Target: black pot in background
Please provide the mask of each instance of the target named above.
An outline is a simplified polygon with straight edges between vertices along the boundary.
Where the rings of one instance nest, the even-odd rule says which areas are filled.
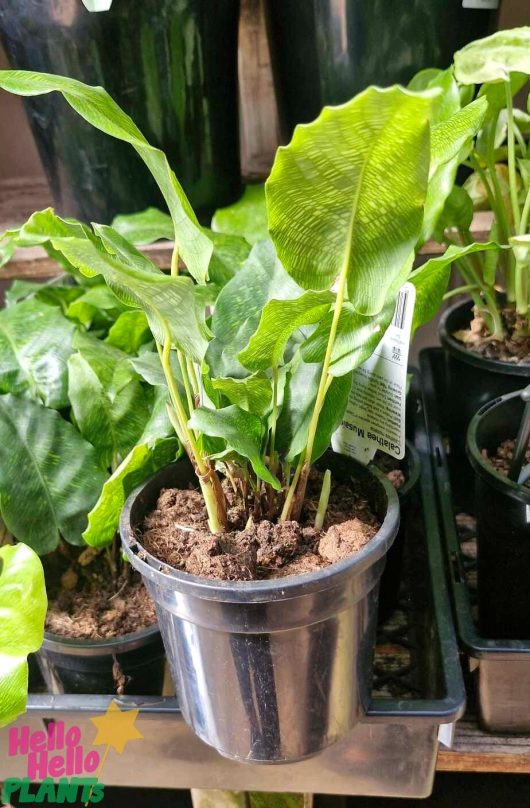
[[[315,119],[324,105],[344,103],[370,84],[385,86],[395,83],[406,84],[417,71],[426,67],[449,67],[455,51],[471,40],[485,36],[494,30],[498,11],[463,8],[462,0],[321,0],[267,0],[266,6],[274,74],[284,137],[289,139],[295,125]]]
[[[530,635],[530,488],[514,483],[494,469],[482,455],[483,448],[492,454],[503,441],[515,438],[525,405],[516,391],[490,402],[479,410],[470,424],[467,439],[467,452],[475,474],[475,497],[477,524],[479,626],[484,636],[492,638],[529,640]]]
[[[206,220],[217,207],[233,203],[240,193],[240,179],[237,102],[237,49],[239,0],[178,0],[114,0],[110,12],[89,13],[80,0],[2,0],[0,7],[0,35],[12,67],[65,75],[93,85],[102,85],[133,119],[150,143],[163,149],[199,216]],[[26,108],[58,212],[86,220],[107,223],[118,213],[134,212],[151,205],[160,207],[163,203],[155,183],[132,147],[96,130],[73,111],[58,93],[25,100]]]
[[[158,626],[154,625],[141,631],[118,638],[95,641],[70,639],[46,633],[43,644],[36,656],[43,677],[49,692],[56,694],[114,694],[117,690],[113,668],[117,664],[126,678],[123,694],[132,695],[162,695],[165,661],[164,650]]]
[[[443,315],[440,322],[439,331],[440,340],[444,349],[446,365],[446,389],[443,404],[444,418],[450,441],[450,451],[449,458],[452,472],[455,476],[457,495],[460,505],[470,506],[472,488],[469,484],[469,469],[465,452],[466,432],[473,416],[486,403],[498,397],[522,388],[530,381],[530,365],[517,365],[486,358],[466,348],[464,344],[453,337],[454,332],[467,328],[472,318],[473,301],[464,301],[449,308]]]
[[[401,468],[405,477],[405,484],[397,490],[400,506],[400,525],[395,541],[387,553],[386,562],[380,581],[378,618],[380,622],[388,619],[398,604],[400,586],[402,575],[403,552],[406,534],[409,527],[409,521],[412,515],[413,501],[421,470],[421,464],[419,456],[413,444],[407,440],[405,457],[401,462]]]

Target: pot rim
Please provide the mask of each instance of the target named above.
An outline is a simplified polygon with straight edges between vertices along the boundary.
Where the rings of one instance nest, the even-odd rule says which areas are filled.
[[[473,301],[468,299],[453,304],[442,313],[439,325],[439,335],[442,345],[451,355],[464,362],[477,368],[501,374],[528,377],[530,373],[530,363],[524,363],[512,364],[501,360],[488,358],[465,348],[464,344],[454,338],[448,327],[448,322],[455,312],[461,309],[467,308],[471,309]]]
[[[491,485],[506,496],[513,498],[526,505],[530,505],[530,489],[509,479],[498,471],[483,457],[478,444],[477,433],[482,417],[491,410],[502,406],[521,396],[519,390],[489,401],[479,409],[470,422],[467,433],[466,444],[467,455],[474,470],[479,476],[486,477]]]
[[[385,475],[372,465],[366,467],[348,458],[363,473],[371,474],[383,489],[386,496],[387,506],[385,516],[377,533],[357,554],[313,572],[279,578],[254,581],[225,581],[203,578],[173,568],[157,559],[142,547],[131,526],[131,510],[136,499],[147,485],[157,476],[158,472],[131,493],[125,504],[120,517],[120,531],[122,546],[133,566],[149,579],[155,579],[158,585],[185,590],[187,595],[223,602],[252,603],[287,600],[330,588],[343,579],[360,573],[383,557],[393,542],[399,528],[400,506],[397,492]]]
[[[91,640],[65,637],[45,631],[43,642],[39,651],[47,651],[78,656],[91,656],[120,654],[135,650],[156,640],[160,635],[158,621],[150,626],[121,636],[99,640]]]

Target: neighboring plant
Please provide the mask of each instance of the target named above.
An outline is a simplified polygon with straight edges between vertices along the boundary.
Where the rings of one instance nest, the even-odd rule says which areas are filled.
[[[458,263],[459,272],[464,281],[464,286],[450,293],[466,292],[470,295],[492,339],[496,340],[528,338],[529,332],[530,268],[530,156],[528,148],[528,136],[530,132],[530,116],[524,111],[514,108],[513,97],[527,83],[530,76],[530,26],[496,33],[468,45],[456,53],[454,59],[454,74],[460,86],[461,96],[471,105],[478,84],[477,100],[487,100],[487,109],[483,124],[473,141],[472,147],[460,160],[472,172],[461,186],[454,186],[447,199],[444,210],[437,224],[437,238],[461,245],[471,242],[470,228],[474,210],[491,209],[495,215],[490,238],[505,246],[504,250],[486,255],[464,256]],[[516,311],[515,328],[508,326],[505,314],[506,307]]]
[[[28,686],[28,670],[27,655],[39,649],[42,643],[47,602],[42,565],[38,557],[30,548],[23,544],[0,546],[0,727],[5,726],[25,711]]]
[[[175,240],[170,276],[163,273],[122,236],[131,221],[90,227],[57,217],[50,209],[34,215],[22,230],[36,235],[86,278],[102,276],[120,301],[145,312],[160,361],[150,367],[152,383],[164,382],[169,392],[169,418],[195,469],[203,493],[212,533],[226,529],[227,509],[219,474],[231,481],[251,519],[296,519],[300,514],[311,464],[325,451],[344,413],[354,369],[372,354],[392,318],[397,295],[404,282],[410,279],[418,288],[414,328],[436,313],[443,293],[432,280],[448,276],[452,260],[483,248],[483,244],[452,248],[413,272],[415,248],[424,240],[436,207],[444,204],[444,166],[456,171],[459,156],[483,123],[487,103],[481,98],[461,110],[460,102],[449,104],[443,89],[436,86],[416,92],[397,87],[368,89],[343,106],[326,108],[314,123],[296,128],[292,143],[279,149],[266,189],[268,225],[272,241],[258,241],[241,267],[223,266],[238,272],[219,292],[211,318],[207,307],[219,290],[208,285],[217,240],[236,238],[202,229],[163,153],[149,145],[134,123],[101,88],[93,88],[63,77],[14,71],[0,72],[0,87],[26,96],[58,91],[85,119],[108,134],[130,143],[149,167],[164,196],[171,216],[147,213],[157,221],[148,238],[157,238],[159,226]],[[226,212],[213,223],[225,222]]]

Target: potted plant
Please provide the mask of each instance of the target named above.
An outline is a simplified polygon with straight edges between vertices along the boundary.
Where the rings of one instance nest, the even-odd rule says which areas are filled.
[[[0,11],[0,37],[12,67],[63,73],[94,84],[102,84],[135,119],[153,142],[165,149],[200,216],[208,218],[216,207],[234,201],[240,192],[237,84],[237,57],[239,0],[212,3],[207,0],[154,0],[132,4],[126,0],[84,3],[79,0],[59,4],[54,0],[5,0]],[[142,163],[119,142],[108,139],[50,96],[26,101],[26,111],[58,212],[108,224],[117,213],[137,211],[160,203],[160,192]]]
[[[454,186],[439,224],[439,237],[457,244],[467,244],[471,237],[469,230],[474,209],[490,208],[494,215],[491,238],[505,247],[501,251],[461,258],[457,265],[464,284],[449,294],[466,293],[469,299],[452,307],[443,316],[440,327],[440,337],[447,356],[448,399],[451,411],[450,426],[453,449],[462,451],[467,425],[477,409],[497,396],[521,388],[530,374],[530,344],[528,325],[528,298],[530,186],[527,152],[527,136],[530,129],[530,115],[513,107],[513,96],[527,81],[530,74],[529,48],[530,27],[500,32],[472,43],[455,54],[454,73],[463,93],[470,99],[479,84],[477,97],[486,99],[488,104],[486,118],[462,164],[471,172],[462,186]]]
[[[28,654],[38,650],[42,642],[47,601],[42,566],[37,555],[24,544],[13,545],[5,544],[0,547],[0,609],[3,617],[0,623],[0,727],[5,726],[25,711],[28,685]]]
[[[16,281],[6,295],[7,308],[0,312],[1,351],[0,370],[1,513],[8,535],[27,544],[43,557],[50,603],[46,621],[46,635],[37,659],[51,692],[160,692],[163,675],[163,651],[153,606],[121,557],[115,539],[120,508],[129,491],[176,455],[176,440],[163,437],[172,431],[168,421],[164,422],[164,395],[144,383],[134,366],[135,357],[142,367],[147,366],[150,334],[143,313],[126,309],[105,285],[85,285],[63,278],[45,285]],[[11,238],[17,243],[38,242],[30,228],[38,229],[38,215]],[[120,349],[126,333],[128,350],[146,349],[141,358]]]
[[[477,584],[480,630],[483,636],[494,639],[528,639],[530,635],[530,599],[528,583],[528,571],[530,567],[530,533],[527,515],[530,502],[529,478],[528,427],[521,437],[522,455],[516,469],[512,467],[518,441],[518,430],[522,420],[527,421],[528,394],[513,392],[487,403],[475,415],[470,424],[467,437],[467,453],[475,475],[475,506],[477,517]]]
[[[441,298],[439,276],[446,278],[454,258],[485,248],[482,244],[454,247],[413,272],[414,248],[422,236],[428,196],[484,119],[485,103],[481,98],[466,110],[447,110],[439,87],[418,91],[371,88],[341,107],[325,109],[315,123],[298,129],[290,145],[279,150],[267,188],[268,223],[272,241],[259,241],[235,276],[220,290],[211,318],[205,304],[215,237],[201,228],[164,154],[150,145],[135,125],[101,88],[92,88],[64,77],[8,71],[0,73],[0,87],[25,95],[57,91],[92,124],[134,146],[157,180],[169,209],[175,244],[170,276],[126,245],[115,228],[98,225],[80,228],[48,211],[40,215],[40,229],[63,259],[88,278],[102,275],[119,299],[144,311],[155,341],[170,399],[169,416],[188,458],[164,469],[130,498],[122,516],[123,548],[155,598],[167,653],[185,717],[201,737],[227,755],[240,759],[272,762],[310,756],[348,731],[357,722],[367,695],[379,576],[398,526],[397,496],[384,474],[327,452],[332,434],[342,420],[351,389],[353,372],[374,352],[393,317],[399,290],[409,279],[416,289],[415,328],[434,313]]]

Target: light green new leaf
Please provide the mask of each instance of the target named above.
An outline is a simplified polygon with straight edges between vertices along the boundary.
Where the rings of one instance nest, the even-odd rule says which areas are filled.
[[[328,289],[343,269],[347,270],[348,296],[356,311],[362,314],[376,314],[383,307],[388,291],[420,236],[429,169],[429,127],[434,91],[416,95],[397,86],[387,89],[369,88],[342,106],[325,108],[315,122],[297,126],[291,144],[279,149],[266,188],[270,232],[280,258],[286,269],[303,288],[317,290]]]
[[[271,242],[262,242],[255,245],[243,267],[239,272],[222,290],[217,300],[211,324],[214,337],[208,348],[206,358],[212,377],[245,378],[250,372],[239,362],[238,355],[247,345],[258,325],[263,307],[273,298],[280,300],[287,300],[299,297],[303,291],[285,271],[278,259]]]
[[[329,310],[334,298],[331,292],[317,292],[307,291],[299,298],[292,300],[270,300],[263,308],[257,330],[250,339],[245,349],[238,354],[239,361],[251,371],[266,370],[273,367],[278,367],[282,361],[287,344],[292,334],[302,326],[317,323]]]
[[[209,267],[209,277],[212,282],[222,287],[241,269],[248,257],[252,246],[242,237],[235,235],[219,233],[208,230],[208,234],[213,244],[213,252]]]
[[[455,75],[458,81],[463,84],[482,84],[488,82],[506,81],[510,78],[510,74],[516,72],[530,75],[530,27],[520,27],[507,30],[502,30],[482,39],[472,42],[454,54],[454,63]]]
[[[107,286],[102,284],[89,289],[77,296],[69,305],[66,311],[67,317],[80,323],[86,327],[106,327],[117,319],[122,312],[126,310],[125,306]]]
[[[277,427],[277,448],[288,462],[293,462],[307,446],[308,433],[322,371],[322,363],[306,363],[301,361],[296,363],[292,371],[288,373],[284,394],[284,400]],[[352,382],[352,372],[333,380],[326,395],[319,419],[312,456],[312,463],[322,455],[330,445],[331,436],[340,424],[345,411]]]
[[[0,547],[0,727],[5,726],[25,711],[28,686],[28,671],[27,656],[40,648],[43,640],[47,601],[43,569],[38,557],[25,543],[16,545]]]
[[[194,411],[189,421],[190,428],[201,432],[210,437],[221,438],[226,441],[228,450],[232,450],[249,460],[257,476],[274,487],[278,491],[281,487],[279,482],[264,464],[261,453],[264,434],[264,426],[260,418],[234,405],[217,410],[213,410],[201,407]]]
[[[152,447],[145,443],[135,446],[130,453],[103,485],[99,499],[88,515],[88,526],[83,535],[84,541],[90,546],[101,547],[111,543],[118,528],[120,514],[126,499],[131,492],[163,467],[178,458],[179,446],[177,438],[169,438],[158,441]]]
[[[66,319],[56,307],[47,305],[35,299],[29,299],[0,312],[0,354],[2,358],[0,365],[0,393],[24,393],[52,408],[60,409],[68,405],[67,388],[67,361],[72,351],[72,341],[76,330],[74,325]]]
[[[10,395],[0,396],[0,511],[7,528],[19,541],[23,541],[41,555],[56,549],[60,536],[72,544],[82,544],[81,534],[86,525],[87,514],[96,501],[107,475],[99,466],[95,449],[85,441],[73,425],[64,420],[58,413],[30,400]]]
[[[445,70],[433,68],[427,68],[416,74],[406,87],[413,91],[437,90],[440,92],[433,98],[432,117],[432,124],[436,124],[446,120],[459,111],[461,107],[461,100],[458,85],[454,78],[452,67]]]
[[[15,252],[16,246],[15,241],[11,238],[5,238],[0,241],[0,269],[9,263],[13,256]]]
[[[195,361],[201,361],[207,348],[207,330],[197,311],[193,282],[190,278],[168,276],[153,265],[153,272],[126,264],[124,260],[100,251],[91,241],[71,238],[59,239],[53,238],[52,243],[72,264],[88,277],[101,274],[118,298],[127,305],[140,308],[145,312],[153,335],[159,343],[163,343],[168,332],[172,340],[172,344],[182,350]]]
[[[271,379],[263,373],[258,373],[243,379],[224,378],[220,379],[211,379],[212,387],[223,395],[233,404],[248,412],[261,416],[266,414],[271,409],[272,391]]]
[[[251,245],[269,238],[267,223],[267,210],[265,200],[265,193],[263,184],[246,186],[244,193],[239,201],[227,207],[218,209],[215,213],[212,220],[212,230],[221,233],[241,236]]]
[[[136,354],[141,346],[151,339],[151,335],[148,322],[144,312],[137,310],[128,310],[120,314],[109,330],[105,342],[110,345],[130,354]]]
[[[151,398],[138,380],[129,381],[116,392],[104,387],[95,371],[80,352],[71,356],[68,363],[69,377],[68,392],[76,424],[84,438],[95,447],[102,468],[108,469],[128,454],[141,435],[149,418]]]
[[[452,263],[470,254],[482,251],[497,250],[501,248],[494,241],[486,243],[474,243],[464,247],[450,246],[442,256],[429,259],[410,276],[410,280],[416,288],[416,299],[411,333],[414,334],[415,330],[436,315],[439,309],[448,285]]]
[[[163,152],[151,146],[129,116],[123,111],[103,88],[89,86],[70,78],[26,71],[6,70],[0,72],[0,87],[10,92],[24,96],[36,96],[55,91],[60,92],[76,112],[95,127],[109,135],[132,145],[152,174],[160,189],[170,212],[180,253],[189,271],[199,283],[205,282],[212,249],[211,242],[203,232],[187,198]]]

